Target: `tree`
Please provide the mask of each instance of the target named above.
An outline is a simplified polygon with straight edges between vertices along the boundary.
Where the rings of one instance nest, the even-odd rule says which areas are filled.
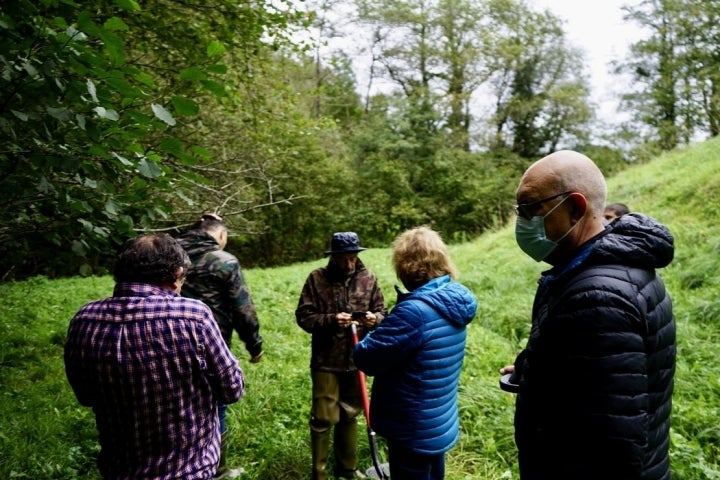
[[[398,87],[412,107],[408,110],[413,112],[413,122],[420,139],[432,138],[441,133],[453,148],[470,149],[470,130],[472,121],[470,104],[473,94],[482,81],[479,70],[481,55],[478,28],[483,12],[474,2],[464,0],[407,0],[402,2],[379,0],[362,0],[358,2],[361,20],[371,25],[374,32],[375,61],[382,66],[382,70]]]
[[[555,149],[562,140],[568,141],[582,139],[587,135],[587,125],[593,117],[588,103],[589,89],[582,77],[582,58],[580,53],[567,45],[560,20],[549,12],[535,13],[523,3],[512,0],[491,0],[488,4],[487,16],[494,30],[485,37],[485,51],[489,58],[489,68],[493,73],[490,79],[490,90],[494,99],[493,132],[492,145],[496,148],[507,148],[524,158],[532,158]]]
[[[642,122],[652,127],[657,135],[659,144],[663,150],[669,150],[677,146],[680,136],[678,121],[678,108],[679,104],[678,91],[681,75],[681,63],[678,56],[679,42],[677,24],[679,2],[675,0],[645,0],[634,6],[625,8],[627,12],[626,19],[634,21],[651,32],[651,36],[646,40],[642,40],[630,46],[632,60],[623,66],[624,70],[631,71],[636,82],[641,85],[640,90],[623,96],[626,104],[636,111]]]
[[[0,4],[0,68],[0,144],[0,185],[4,194],[0,204],[0,213],[8,220],[0,230],[0,279],[36,273],[88,273],[106,264],[118,242],[140,230],[157,227],[179,202],[191,202],[183,192],[208,182],[198,167],[213,161],[209,147],[189,141],[196,128],[201,103],[229,97],[223,77],[230,69],[223,61],[231,51],[250,55],[265,48],[267,35],[284,27],[291,13],[279,12],[259,2],[240,8],[236,3],[218,2],[212,5],[157,1],[143,9],[133,0],[104,1],[85,7],[70,2],[13,0]],[[242,195],[229,195],[225,199],[237,199]],[[246,63],[233,67],[241,72]]]

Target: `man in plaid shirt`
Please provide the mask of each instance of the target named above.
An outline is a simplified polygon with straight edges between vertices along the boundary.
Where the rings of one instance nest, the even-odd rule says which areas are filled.
[[[68,379],[80,404],[92,407],[95,414],[101,449],[98,459],[99,469],[104,479],[211,479],[218,467],[220,444],[217,403],[235,403],[244,393],[244,377],[236,359],[227,347],[208,307],[200,301],[184,298],[179,294],[189,263],[187,255],[177,241],[167,234],[138,236],[126,242],[119,256],[115,271],[116,284],[113,297],[90,303],[81,308],[70,323],[65,348],[65,366]]]

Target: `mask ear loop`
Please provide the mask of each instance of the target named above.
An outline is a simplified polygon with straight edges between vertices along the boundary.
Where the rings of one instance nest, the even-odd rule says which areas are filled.
[[[553,212],[565,202],[572,194],[573,193],[570,193],[557,204],[549,211],[544,215],[542,215],[542,217],[543,219],[550,215]]]
[[[559,203],[548,212],[543,218],[551,213],[569,198],[578,195],[582,200],[582,205],[576,202],[573,204],[577,207],[581,207],[583,211],[580,217],[570,228],[567,232],[558,239],[553,241],[558,244],[572,232],[581,222],[585,217],[584,215],[587,210],[587,203],[585,197],[581,193],[577,192],[571,192],[565,199]],[[575,212],[575,208],[571,208],[571,213]]]

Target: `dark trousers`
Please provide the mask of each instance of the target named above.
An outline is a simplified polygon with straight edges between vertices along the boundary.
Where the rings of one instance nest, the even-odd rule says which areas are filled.
[[[423,455],[404,448],[402,446],[388,442],[390,477],[393,480],[443,480],[445,472],[445,454],[431,455]]]

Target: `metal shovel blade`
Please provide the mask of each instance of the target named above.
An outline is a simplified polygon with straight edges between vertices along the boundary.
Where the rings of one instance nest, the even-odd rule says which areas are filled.
[[[366,472],[366,475],[370,478],[381,478],[376,470],[377,469],[373,466],[369,468],[368,468]],[[389,463],[381,463],[380,466],[385,478],[389,479]]]

